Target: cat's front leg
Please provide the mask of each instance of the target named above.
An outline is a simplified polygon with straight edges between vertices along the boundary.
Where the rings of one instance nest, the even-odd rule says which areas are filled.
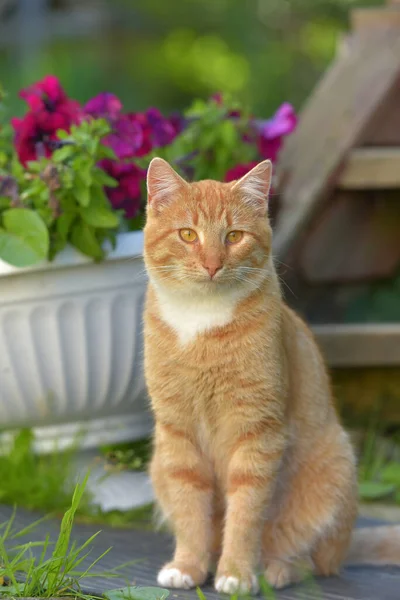
[[[268,423],[268,431],[261,429],[259,423],[254,427],[242,432],[235,444],[236,448],[229,463],[227,477],[227,506],[222,555],[218,566],[215,582],[216,591],[229,594],[257,592],[258,588],[256,572],[260,557],[263,524],[267,507],[272,495],[277,471],[280,463],[285,445],[285,439],[278,421],[271,419]]]
[[[184,431],[171,426],[156,424],[155,451],[151,466],[151,476],[158,502],[167,520],[171,524],[176,540],[176,548],[173,560],[162,568],[158,575],[158,584],[164,587],[189,589],[202,584],[206,580],[210,559],[212,539],[211,523],[212,519],[212,500],[213,488],[210,470],[195,446]]]

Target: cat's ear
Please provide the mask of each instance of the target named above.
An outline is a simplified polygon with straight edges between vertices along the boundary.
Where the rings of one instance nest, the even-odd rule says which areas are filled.
[[[172,167],[163,159],[157,157],[152,159],[148,168],[147,175],[147,182],[148,202],[151,207],[157,210],[166,206],[175,198],[178,193],[182,193],[188,185]]]
[[[232,189],[238,192],[241,196],[244,202],[253,207],[262,216],[266,215],[268,208],[268,195],[271,187],[272,171],[272,164],[270,160],[265,160],[256,166],[234,184]]]

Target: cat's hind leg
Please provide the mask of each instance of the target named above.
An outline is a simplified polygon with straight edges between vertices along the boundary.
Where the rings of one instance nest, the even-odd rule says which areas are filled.
[[[268,583],[275,588],[281,588],[301,580],[310,571],[317,575],[329,575],[337,573],[345,557],[349,545],[357,508],[356,473],[353,453],[345,433],[338,426],[312,444],[312,448],[296,467],[281,497],[274,500],[280,503],[275,512],[275,517],[266,522],[263,539],[264,574]]]

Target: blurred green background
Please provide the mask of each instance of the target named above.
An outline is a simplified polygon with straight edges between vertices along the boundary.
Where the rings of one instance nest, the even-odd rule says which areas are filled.
[[[153,104],[167,112],[184,108],[197,96],[206,97],[216,91],[232,92],[250,105],[256,115],[267,116],[285,99],[299,108],[334,55],[338,37],[347,28],[350,8],[382,4],[381,0],[0,0],[0,79],[9,94],[8,103],[12,114],[23,112],[23,103],[16,98],[19,89],[49,73],[53,73],[60,77],[69,94],[83,102],[100,91],[111,91],[119,95],[127,109],[139,111]]]
[[[264,118],[270,116],[282,102],[289,101],[299,110],[334,56],[341,37],[348,30],[350,13],[353,8],[385,4],[384,0],[0,0],[0,81],[8,92],[8,115],[17,115],[25,110],[24,104],[18,97],[19,90],[50,73],[57,74],[69,95],[83,102],[102,91],[111,91],[120,97],[126,110],[143,110],[150,106],[156,106],[166,113],[186,108],[196,96],[205,98],[218,91],[233,93],[250,107],[254,114]],[[399,276],[392,280],[361,286],[354,302],[349,304],[346,321],[356,322],[400,320]]]

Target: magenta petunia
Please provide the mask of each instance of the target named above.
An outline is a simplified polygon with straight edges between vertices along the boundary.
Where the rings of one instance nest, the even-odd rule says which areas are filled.
[[[20,92],[20,97],[24,99],[27,103],[31,112],[36,115],[37,121],[40,127],[46,131],[53,131],[57,128],[69,128],[71,124],[79,122],[81,115],[81,111],[79,103],[72,99],[68,98],[58,79],[54,76],[50,75],[45,77],[40,81],[25,89]]]
[[[83,109],[84,113],[93,116],[94,118],[117,119],[122,110],[122,104],[118,97],[111,93],[107,92],[104,92],[99,94],[87,102]]]
[[[45,131],[40,127],[35,114],[29,112],[22,118],[12,118],[11,123],[15,133],[14,138],[14,143],[17,153],[20,162],[25,165],[30,161],[36,160],[40,154],[44,154],[48,158],[51,154],[50,142],[56,140],[56,135],[55,131]]]
[[[211,96],[211,100],[213,100],[217,105],[222,106],[224,100],[223,95],[221,92],[217,92]]]
[[[46,156],[51,155],[51,142],[57,139],[56,133],[59,129],[69,131],[72,124],[80,122],[82,115],[79,103],[68,98],[59,81],[56,77],[50,75],[20,92],[20,96],[28,103],[29,110],[23,118],[19,119],[15,118],[11,120],[15,133],[15,145],[20,162],[25,165],[30,160],[35,160],[38,156],[38,151]]]
[[[46,106],[53,108],[61,102],[67,101],[67,97],[57,77],[52,75],[48,75],[41,80],[22,90],[19,94],[21,98],[25,100],[32,111],[40,110]]]
[[[143,145],[143,132],[139,125],[130,119],[128,115],[120,115],[115,121],[111,123],[112,131],[102,142],[111,147],[119,159],[124,159],[136,156],[139,150]]]
[[[176,131],[172,123],[166,118],[162,114],[157,108],[149,108],[145,114],[151,133],[152,147],[162,147],[171,143],[176,136]]]
[[[258,146],[260,154],[264,158],[268,158],[275,162],[282,145],[283,137],[293,132],[297,124],[297,117],[293,108],[289,103],[284,103],[279,108],[271,119],[264,121],[256,121],[255,126],[258,132]]]
[[[85,114],[95,118],[103,118],[107,120],[112,130],[110,134],[103,139],[103,143],[111,148],[119,159],[125,159],[137,156],[137,151],[143,146],[143,133],[141,127],[131,119],[129,115],[122,114],[122,104],[116,96],[110,93],[104,92],[88,101],[84,108]]]
[[[178,120],[176,116],[170,119],[164,117],[158,109],[150,108],[144,113],[122,113],[122,104],[116,96],[110,93],[101,93],[86,104],[84,108],[84,113],[94,118],[106,118],[112,129],[112,133],[104,139],[104,143],[112,148],[119,159],[124,159],[143,156],[149,153],[153,148],[165,146],[170,143],[183,128],[183,119]]]
[[[253,169],[258,163],[256,162],[251,162],[244,164],[239,164],[227,171],[225,178],[225,182],[229,182],[234,181],[239,179],[245,175]]]
[[[106,187],[105,190],[112,206],[116,209],[121,209],[125,211],[125,216],[129,219],[134,217],[140,211],[141,191],[141,183],[146,177],[146,171],[134,164],[114,161],[115,160],[106,159],[102,161],[100,166],[112,177],[118,182],[118,187],[112,188]]]

